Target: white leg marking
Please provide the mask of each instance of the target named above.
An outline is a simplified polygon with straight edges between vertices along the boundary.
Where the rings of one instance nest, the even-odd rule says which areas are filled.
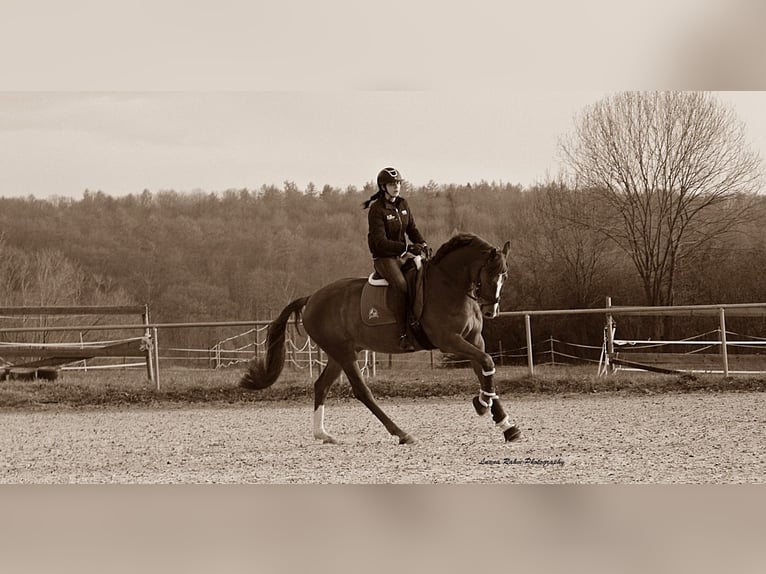
[[[314,437],[321,440],[325,443],[337,444],[337,440],[326,432],[324,425],[324,405],[320,405],[314,412]]]
[[[325,438],[326,434],[324,427],[324,405],[320,405],[314,412],[313,425],[314,423],[314,437],[320,439]]]

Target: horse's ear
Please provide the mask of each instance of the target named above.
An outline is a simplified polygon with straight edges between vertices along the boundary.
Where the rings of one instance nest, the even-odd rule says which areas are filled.
[[[506,242],[503,247],[502,251],[503,255],[507,257],[510,251],[510,241],[506,241]]]

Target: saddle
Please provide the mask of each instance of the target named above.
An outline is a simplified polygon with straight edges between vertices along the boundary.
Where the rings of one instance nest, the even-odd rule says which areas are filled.
[[[379,326],[396,324],[403,313],[401,309],[394,309],[389,293],[388,282],[374,271],[369,277],[362,290],[360,309],[362,322],[369,326]],[[410,258],[401,268],[408,286],[408,329],[415,339],[423,349],[431,349],[435,348],[423,331],[420,321],[424,307],[425,277],[425,264]]]

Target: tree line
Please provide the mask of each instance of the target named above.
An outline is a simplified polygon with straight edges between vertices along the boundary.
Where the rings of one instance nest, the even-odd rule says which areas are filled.
[[[4,305],[149,304],[155,322],[217,321],[272,318],[290,301],[340,277],[365,276],[373,269],[366,243],[366,214],[360,205],[372,192],[371,188],[341,190],[326,186],[320,193],[296,190],[294,185],[217,193],[161,191],[114,197],[98,192],[86,192],[81,199],[0,199],[0,301]],[[618,244],[609,241],[592,225],[573,223],[571,202],[583,202],[583,194],[551,182],[524,190],[516,185],[482,182],[478,184],[407,186],[404,192],[425,238],[435,249],[458,231],[475,232],[495,245],[511,240],[510,276],[503,293],[502,310],[602,307],[608,295],[619,305],[641,305],[649,303],[641,280],[630,257]],[[762,198],[733,198],[720,209],[738,210],[738,202],[747,201],[752,216],[697,248],[683,259],[676,272],[674,303],[681,304],[761,302],[764,298],[761,276],[766,264],[766,204]],[[602,318],[536,320],[538,335],[581,341],[598,339],[603,328]],[[502,336],[505,349],[523,345],[523,328],[513,323]],[[589,212],[590,221],[609,225],[610,206],[594,204]]]
[[[711,94],[702,92],[627,92],[612,95],[584,109],[559,147],[566,167],[560,176],[528,188],[502,182],[405,184],[404,191],[420,229],[434,250],[456,232],[472,232],[497,245],[511,240],[510,273],[502,301],[503,310],[603,307],[608,295],[616,305],[659,305],[763,302],[761,270],[766,267],[766,205],[760,193],[762,182],[761,158],[747,147],[744,125]],[[366,276],[372,268],[366,240],[366,214],[360,206],[376,190],[372,182],[343,189],[310,184],[303,190],[288,180],[283,185],[218,192],[148,191],[119,198],[86,190],[82,198],[0,199],[0,301],[10,304],[87,304],[93,301],[150,305],[154,321],[177,322],[270,319],[289,301],[343,276]],[[603,337],[603,318],[536,319],[534,336],[596,342]],[[710,327],[703,319],[624,320],[620,326],[622,336],[659,338],[690,335]],[[484,329],[490,350],[524,345],[523,329],[511,321],[493,321]],[[755,335],[766,335],[766,323],[751,319],[742,328]]]

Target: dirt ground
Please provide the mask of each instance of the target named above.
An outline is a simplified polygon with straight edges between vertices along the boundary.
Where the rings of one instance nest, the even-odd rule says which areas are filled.
[[[0,483],[118,483],[122,484],[275,483],[587,483],[610,484],[655,483],[765,483],[766,475],[766,393],[695,393],[636,396],[594,395],[502,397],[507,411],[523,432],[522,440],[506,445],[488,417],[477,417],[469,399],[383,399],[380,405],[404,429],[416,437],[416,445],[401,446],[361,404],[353,400],[332,401],[326,408],[326,427],[342,444],[324,445],[312,438],[312,407],[308,402],[260,403],[230,407],[23,412],[0,413]]]

